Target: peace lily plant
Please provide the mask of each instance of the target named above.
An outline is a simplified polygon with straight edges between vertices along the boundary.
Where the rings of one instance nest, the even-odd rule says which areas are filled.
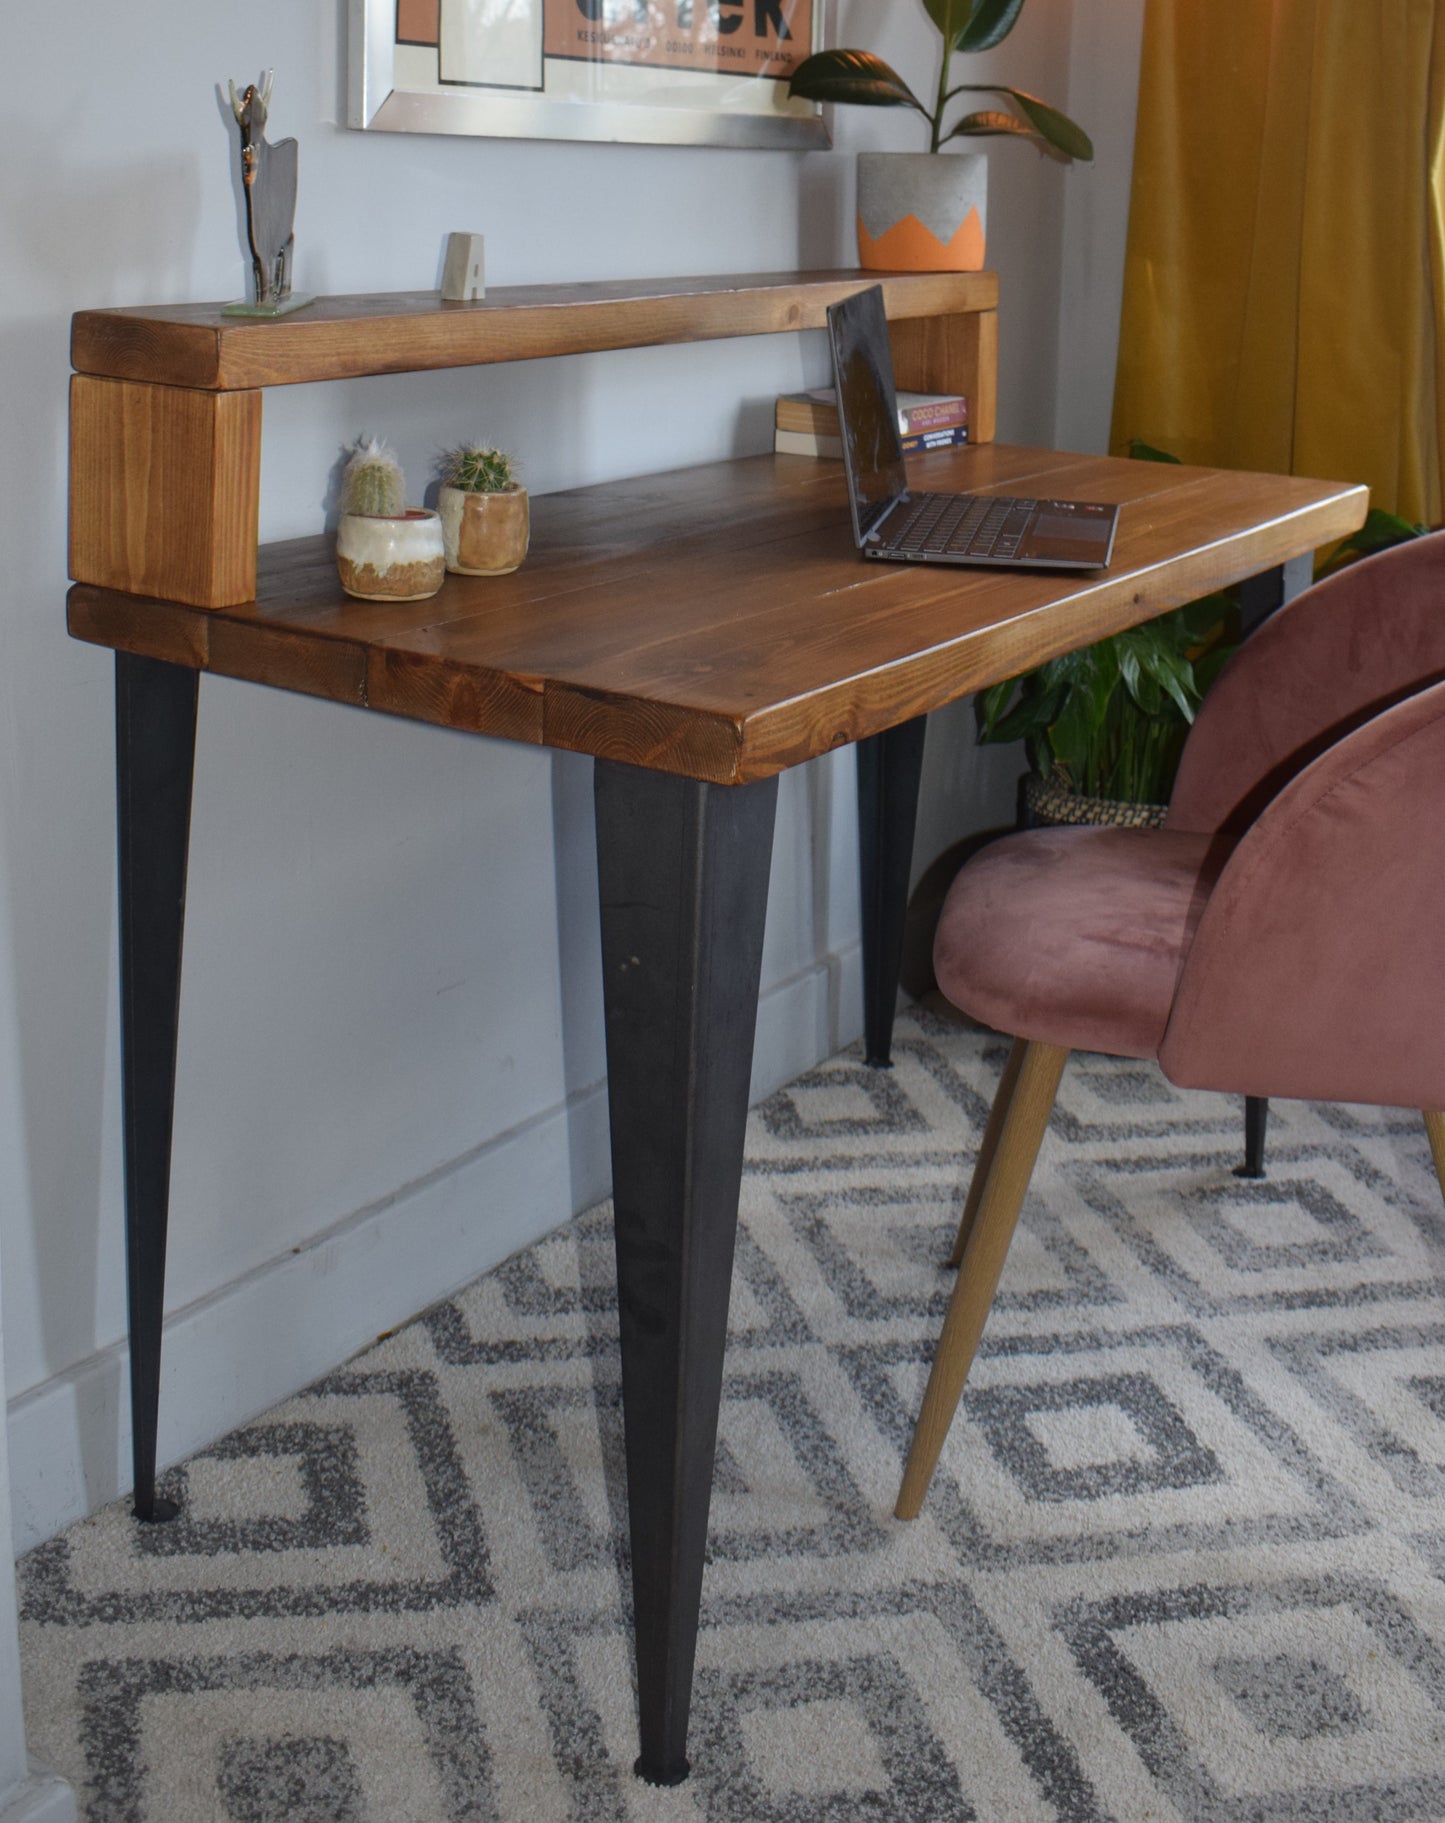
[[[1065,114],[1023,90],[996,84],[949,84],[953,54],[988,51],[1004,40],[1018,20],[1025,0],[922,0],[928,16],[941,35],[942,45],[934,104],[931,110],[883,59],[867,51],[844,49],[820,51],[800,63],[791,80],[790,95],[823,102],[911,108],[929,124],[931,152],[938,152],[950,139],[1003,135],[1039,140],[1067,159],[1092,160],[1094,148],[1087,134]],[[1003,97],[1010,106],[965,113],[948,124],[949,109],[960,96],[978,92]]]

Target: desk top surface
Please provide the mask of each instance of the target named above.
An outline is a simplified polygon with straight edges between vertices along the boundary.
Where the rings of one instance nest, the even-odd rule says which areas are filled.
[[[449,577],[438,595],[416,603],[352,601],[339,589],[329,540],[318,537],[263,548],[256,601],[211,611],[77,583],[69,593],[70,632],[93,643],[455,728],[580,751],[725,784],[761,777],[879,731],[1186,601],[1345,536],[1363,521],[1368,491],[1343,484],[986,445],[926,455],[909,465],[914,485],[1114,501],[1122,507],[1112,566],[1096,575],[865,563],[852,546],[841,463],[766,455],[533,498],[533,551],[520,571],[500,579]]]

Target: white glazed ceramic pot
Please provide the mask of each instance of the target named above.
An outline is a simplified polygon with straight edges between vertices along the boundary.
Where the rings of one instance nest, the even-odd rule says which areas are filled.
[[[863,152],[857,157],[857,229],[860,265],[871,270],[906,271],[976,271],[984,266],[987,187],[987,156],[980,154]]]
[[[398,600],[426,598],[437,592],[445,578],[445,558],[441,523],[437,512],[427,509],[411,509],[398,518],[344,513],[338,524],[336,557],[341,585],[348,594],[364,599]]]
[[[444,485],[439,489],[438,500],[448,571],[468,575],[501,575],[510,573],[522,564],[529,547],[530,523],[527,491],[519,485],[499,492],[479,493]]]

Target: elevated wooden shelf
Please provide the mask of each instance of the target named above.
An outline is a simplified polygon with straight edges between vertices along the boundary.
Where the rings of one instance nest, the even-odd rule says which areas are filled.
[[[219,304],[87,310],[72,319],[71,358],[78,373],[221,392],[398,372],[451,368],[586,352],[822,328],[827,307],[880,275],[846,269],[808,273],[761,274],[501,288],[474,302],[444,302],[433,292],[324,297],[294,315],[272,321],[224,317]],[[892,322],[997,310],[995,273],[883,275],[885,306]]]
[[[218,304],[77,312],[72,327],[70,574],[74,580],[208,608],[240,605],[256,595],[262,388],[274,386],[820,328],[828,305],[881,276],[852,269],[497,289],[477,302],[446,303],[430,292],[324,298],[294,315],[271,321],[224,317]],[[994,273],[882,275],[898,383],[906,389],[967,394],[975,443],[993,440],[996,414],[997,282]]]

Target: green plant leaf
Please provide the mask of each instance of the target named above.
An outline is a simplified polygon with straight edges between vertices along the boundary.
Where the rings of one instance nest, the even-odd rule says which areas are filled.
[[[1092,737],[1089,707],[1085,693],[1076,691],[1068,697],[1049,731],[1053,758],[1066,767],[1081,789],[1089,789],[1095,780],[1090,768],[1097,752],[1097,744]]]
[[[944,39],[945,53],[955,45],[958,39],[969,27],[973,8],[973,0],[924,0],[925,9]]]
[[[924,0],[925,9],[950,48],[966,52],[977,52],[992,48],[1003,40],[1013,28],[1022,9],[1023,0]]]
[[[955,40],[955,49],[966,52],[979,52],[992,48],[1005,38],[1014,27],[1022,8],[1023,0],[974,0],[969,18]],[[934,9],[932,0],[924,0],[932,14]]]
[[[1237,614],[1236,604],[1228,594],[1218,591],[1186,604],[1165,618],[1181,629],[1186,645],[1197,646],[1223,633],[1234,621]]]
[[[1009,712],[1000,719],[984,739],[1000,744],[1021,739],[1030,740],[1044,733],[1054,723],[1067,699],[1067,684],[1060,682],[1052,687],[1022,696]]]
[[[1101,736],[1107,722],[1112,702],[1121,680],[1121,652],[1116,639],[1103,639],[1087,650],[1091,662],[1085,682],[1085,696],[1090,730],[1096,737]]]
[[[1428,527],[1412,523],[1397,515],[1379,508],[1370,508],[1362,526],[1349,542],[1352,547],[1364,552],[1387,548],[1395,544],[1408,541],[1425,533]]]
[[[1429,528],[1378,508],[1370,508],[1361,528],[1336,549],[1320,570],[1320,576],[1326,575],[1358,559],[1426,534]]]
[[[1152,718],[1161,712],[1164,700],[1163,692],[1152,672],[1136,653],[1128,688],[1134,701],[1146,717]]]
[[[1194,677],[1201,699],[1207,694],[1225,665],[1237,649],[1233,642],[1220,642],[1194,663]]]
[[[1189,665],[1185,659],[1161,646],[1143,659],[1144,667],[1155,679],[1174,704],[1185,721],[1192,722],[1194,718],[1195,700],[1193,683]]]
[[[841,49],[820,51],[803,60],[795,70],[789,86],[790,95],[818,101],[879,106],[905,106],[926,114],[924,107],[901,77],[882,59],[868,52]]]
[[[987,742],[996,738],[993,731],[1019,688],[1019,679],[1010,677],[980,693],[976,702],[976,712],[980,729],[980,741]]]
[[[1006,95],[1014,102],[1025,122],[1024,131],[1043,140],[1067,157],[1090,162],[1095,154],[1092,143],[1087,134],[1063,113],[1027,92],[1000,85],[967,84],[956,89],[951,93],[986,92]],[[1016,130],[995,126],[971,126],[966,123],[982,117],[970,116],[955,126],[945,139],[963,133],[994,132]]]
[[[1094,158],[1094,148],[1088,135],[1065,114],[1024,91],[1008,88],[997,91],[1007,94],[1028,118],[1040,136],[1066,156],[1088,162]]]
[[[1138,439],[1130,439],[1127,445],[1127,453],[1129,458],[1178,465],[1181,459],[1168,452],[1161,450]]]
[[[992,135],[1010,135],[1033,138],[1037,136],[1027,123],[1014,114],[995,110],[972,113],[961,118],[944,137],[945,141],[957,137]]]

